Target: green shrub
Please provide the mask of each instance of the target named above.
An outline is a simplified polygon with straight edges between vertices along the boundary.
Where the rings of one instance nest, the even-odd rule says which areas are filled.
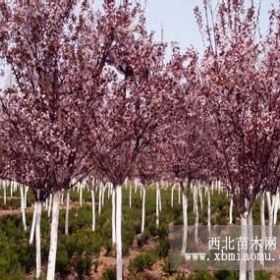
[[[191,275],[186,279],[191,280],[214,280],[214,278],[209,272],[205,271],[199,271],[195,272],[191,273]]]
[[[156,262],[157,258],[157,257],[154,251],[149,251],[151,252],[142,253],[137,256],[133,261],[131,265],[132,270],[138,272],[144,271],[144,270],[149,268]]]
[[[59,248],[57,252],[56,263],[56,271],[62,274],[66,275],[70,272],[71,266],[71,259],[68,254],[65,248]]]
[[[271,278],[271,273],[264,271],[256,271],[255,274],[255,280],[270,280]]]
[[[113,269],[109,268],[105,270],[102,276],[102,280],[116,280],[116,271]]]
[[[90,256],[82,256],[78,261],[75,268],[76,268],[76,271],[80,279],[82,279],[84,275],[85,275],[89,274],[91,267],[91,260]]]
[[[238,280],[239,276],[237,271],[232,271],[222,270],[215,273],[215,278],[218,280]]]
[[[156,251],[159,258],[163,258],[168,256],[169,251],[170,247],[170,243],[168,239],[162,239],[164,240],[160,240],[159,245],[157,247]]]

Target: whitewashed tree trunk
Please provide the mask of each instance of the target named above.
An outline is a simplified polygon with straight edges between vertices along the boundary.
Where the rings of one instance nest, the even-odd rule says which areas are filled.
[[[106,186],[105,184],[102,189],[102,196],[101,200],[102,204],[101,202],[101,209],[104,205],[105,199],[105,192],[107,187]]]
[[[273,212],[273,225],[276,225],[277,223],[277,217],[279,206],[279,193],[277,190],[277,193],[275,197],[275,200]]]
[[[239,280],[247,280],[247,262],[248,261],[244,260],[244,256],[247,252],[246,248],[243,245],[240,253],[241,255],[239,267]],[[242,240],[247,240],[248,235],[247,226],[247,212],[241,216],[241,236]]]
[[[193,190],[194,196],[193,194],[194,201],[195,217],[195,227],[194,240],[197,245],[198,242],[198,232],[199,216],[198,202],[197,195],[197,189],[195,185]]]
[[[207,189],[207,218],[208,232],[210,236],[211,233],[211,200],[210,191],[208,187]]]
[[[141,232],[143,235],[145,228],[145,211],[146,195],[146,188],[147,187],[143,186],[142,204],[142,215],[141,228]]]
[[[95,191],[93,190],[91,190],[92,204],[92,231],[95,231],[96,225],[96,221],[95,206]]]
[[[156,226],[158,229],[159,225],[159,189],[157,184],[156,189]]]
[[[254,250],[252,246],[250,246],[250,241],[253,240],[254,240],[253,225],[252,209],[249,210],[247,219],[248,229],[248,238],[249,242],[248,251],[249,255],[253,254],[254,252]],[[254,260],[249,260],[248,265],[248,273],[249,275],[248,280],[253,280],[255,279],[254,274]]]
[[[48,218],[50,218],[51,211],[52,207],[53,200],[53,196],[51,193],[48,200]]]
[[[203,199],[202,188],[200,185],[198,188],[198,192],[200,205],[200,209],[203,210]]]
[[[52,218],[51,226],[50,245],[48,262],[47,273],[47,280],[54,280],[55,278],[55,271],[56,255],[57,251],[58,231],[59,215],[59,211],[60,193],[56,192],[53,196]]]
[[[159,192],[158,192],[159,206],[159,210],[161,213],[162,209],[162,203],[161,194],[161,190],[158,184]]]
[[[181,204],[181,189],[179,185],[178,186],[178,204]]]
[[[102,191],[103,185],[101,182],[99,186],[99,190],[98,205],[98,212],[99,216],[101,214],[102,206]]]
[[[260,211],[261,229],[261,239],[263,242],[261,247],[260,245],[260,254],[263,254],[264,252],[263,248],[264,244],[265,236],[266,238],[265,229],[265,196],[263,192],[262,192],[260,196]],[[264,260],[263,261],[261,258],[260,263],[264,268]]]
[[[112,245],[115,246],[116,242],[116,191],[115,187],[113,187],[112,194]]]
[[[174,205],[174,184],[171,189],[171,207],[175,206]]]
[[[183,231],[182,248],[181,253],[183,256],[186,252],[187,246],[188,226],[188,215],[187,211],[188,207],[188,202],[187,197],[186,190],[182,190],[182,200],[183,218]]]
[[[121,232],[122,226],[122,187],[119,185],[117,185],[116,190],[116,266],[117,276],[117,280],[122,280],[123,269],[122,250],[122,230]]]
[[[25,204],[24,206],[25,201],[24,190],[22,184],[20,187],[21,206],[22,221],[24,230],[25,231],[27,230],[26,219]]]
[[[37,212],[37,202],[35,202],[34,205],[33,215],[31,227],[30,234],[29,243],[30,245],[33,244],[35,232],[36,214],[37,216],[36,210]]]
[[[272,237],[273,227],[273,205],[274,199],[272,203],[271,199],[271,195],[270,192],[266,192],[267,203],[268,209],[268,214],[269,218],[268,225],[268,237],[270,238]]]
[[[12,181],[10,184],[10,197],[13,198],[13,186],[14,182]]]
[[[42,207],[42,203],[41,201],[37,201],[36,204],[37,204],[36,209],[36,279],[39,279],[41,275],[41,219]]]
[[[27,206],[27,196],[29,188],[30,187],[26,186],[24,188],[24,203],[25,209]]]
[[[233,199],[231,196],[230,201],[229,216],[229,224],[232,224],[233,222]]]
[[[69,233],[69,209],[70,195],[70,191],[67,191],[66,198],[66,205],[65,220],[65,235],[68,235]]]

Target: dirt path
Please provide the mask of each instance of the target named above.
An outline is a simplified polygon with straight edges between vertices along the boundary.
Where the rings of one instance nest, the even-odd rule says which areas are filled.
[[[21,213],[21,209],[19,208],[15,209],[0,209],[0,218],[3,217],[14,215],[20,215]],[[69,209],[78,208],[80,208],[81,207],[79,203],[79,202],[74,201],[69,204]],[[26,213],[33,213],[34,205],[31,206],[26,208]],[[60,205],[60,209],[64,209],[66,208],[66,204],[65,203]],[[83,205],[91,205],[91,203],[89,202],[83,202]],[[44,209],[45,211],[45,208]]]

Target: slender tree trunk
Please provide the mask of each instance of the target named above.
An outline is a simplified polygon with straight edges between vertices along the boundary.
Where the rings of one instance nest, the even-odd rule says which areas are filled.
[[[145,228],[145,210],[146,194],[146,188],[147,187],[143,186],[142,204],[142,215],[141,228],[141,232],[143,235]]]
[[[231,196],[230,201],[229,216],[229,224],[232,224],[233,222],[233,199]]]
[[[123,269],[122,250],[122,230],[121,232],[122,226],[122,187],[119,185],[117,185],[116,190],[116,266],[117,276],[117,280],[122,280]]]
[[[39,279],[41,275],[41,219],[42,207],[42,203],[41,201],[37,201],[36,204],[37,204],[36,209],[36,279]]]
[[[207,214],[208,220],[207,218],[208,232],[210,236],[211,233],[211,200],[210,191],[208,187],[207,189]]]
[[[239,280],[247,280],[247,262],[244,258],[244,257],[247,252],[246,248],[243,246],[242,246],[240,254],[241,254],[239,272]],[[247,226],[247,212],[242,214],[241,217],[241,236],[242,240],[247,240],[248,235]]]
[[[102,182],[99,186],[99,190],[98,205],[98,214],[100,215],[101,214],[102,204],[102,190],[103,186]]]
[[[279,207],[279,194],[278,189],[275,197],[275,200],[273,212],[273,225],[276,225],[277,223],[277,215]]]
[[[115,187],[113,187],[112,194],[112,243],[113,247],[115,246],[116,242],[116,192]]]
[[[48,201],[48,218],[50,218],[51,211],[52,207],[53,199],[53,194],[50,194]]]
[[[26,186],[24,188],[24,203],[25,209],[27,206],[27,195],[29,188],[30,187]]]
[[[156,190],[156,226],[158,229],[159,225],[159,188],[157,183]]]
[[[21,207],[22,220],[23,226],[25,232],[27,230],[26,219],[25,206],[24,204],[25,200],[23,187],[21,184],[20,189],[21,205]]]
[[[66,196],[66,205],[65,220],[65,235],[68,235],[69,233],[69,208],[70,196],[70,192],[68,189]]]
[[[178,204],[181,204],[181,189],[179,185],[178,186]]]
[[[262,254],[264,253],[263,249],[265,237],[266,237],[265,230],[265,195],[263,191],[260,196],[260,211],[261,229],[261,234],[262,246],[260,246],[260,254]],[[264,260],[263,261],[261,258],[260,263],[264,268]]]
[[[200,205],[200,209],[203,210],[203,199],[202,188],[200,185],[198,188],[198,192]]]
[[[33,244],[35,232],[35,227],[37,211],[37,202],[35,202],[34,205],[33,215],[31,228],[29,242],[30,245]]]
[[[248,215],[247,219],[248,229],[248,241],[254,240],[253,225],[252,209],[250,209]],[[253,280],[255,279],[254,274],[254,260],[249,260],[248,265],[248,273],[249,275],[248,280]],[[250,242],[249,242],[248,251],[250,256],[253,252],[254,254],[254,250],[252,246],[250,246]]]
[[[91,190],[92,204],[92,231],[95,231],[96,224],[96,220],[95,207],[95,191],[93,190]]]
[[[174,184],[171,189],[171,207],[175,206],[174,205]]]
[[[198,201],[197,198],[197,190],[196,186],[194,186],[193,190],[194,196],[193,194],[194,201],[195,217],[195,229],[194,240],[197,245],[198,242],[198,233],[199,217]]]
[[[161,190],[158,184],[158,192],[159,206],[159,210],[161,213],[162,209],[162,203],[161,194]]]
[[[51,225],[50,246],[48,262],[47,275],[47,280],[54,280],[55,278],[55,270],[56,256],[57,250],[58,232],[59,214],[59,210],[60,194],[61,193],[57,192],[53,195],[53,197],[52,220]]]
[[[273,207],[274,205],[273,206],[274,199],[272,203],[271,199],[271,195],[270,192],[266,192],[266,194],[268,210],[269,221],[268,226],[268,237],[270,238],[272,237],[273,227]]]
[[[186,252],[187,248],[187,244],[188,228],[188,215],[187,211],[188,207],[188,202],[187,197],[186,190],[182,189],[182,200],[183,218],[183,231],[182,248],[181,253],[183,256]]]

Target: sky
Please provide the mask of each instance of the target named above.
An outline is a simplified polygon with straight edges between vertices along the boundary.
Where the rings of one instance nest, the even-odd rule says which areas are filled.
[[[196,5],[202,7],[203,0],[140,0],[147,4],[145,10],[147,21],[147,28],[151,31],[155,31],[155,38],[160,41],[161,37],[161,31],[163,28],[163,38],[165,42],[169,42],[174,41],[178,42],[182,50],[184,50],[191,46],[195,47],[199,51],[203,50],[202,41],[194,16],[193,11]],[[267,25],[268,16],[267,12],[271,7],[273,3],[275,4],[278,0],[252,0],[258,3],[262,1],[262,11],[260,23],[261,26],[264,30]],[[98,9],[101,6],[102,0],[93,0]],[[0,86],[6,78],[0,79]],[[220,0],[211,0],[215,2]],[[118,1],[122,0],[115,0]]]
[[[164,31],[164,41],[171,42],[169,41],[174,41],[178,42],[181,48],[184,49],[193,46],[200,51],[203,48],[201,36],[198,29],[194,16],[193,10],[196,6],[203,7],[203,0],[142,0],[146,5],[147,28],[150,30],[155,32],[155,38],[160,40],[162,27]],[[268,17],[266,12],[271,8],[272,4],[277,2],[277,0],[261,0],[262,11],[260,25],[264,28],[267,24]],[[100,0],[95,0],[96,5],[99,6],[102,1]],[[259,4],[260,0],[252,0]],[[212,0],[214,3],[220,0]]]

